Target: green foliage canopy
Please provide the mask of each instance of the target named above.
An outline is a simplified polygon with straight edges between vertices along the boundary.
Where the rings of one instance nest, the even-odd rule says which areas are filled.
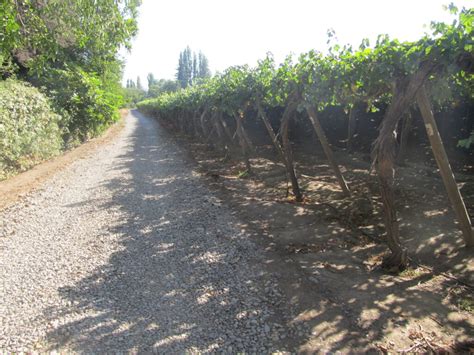
[[[120,84],[122,72],[122,64],[118,57],[118,52],[121,47],[130,47],[130,41],[137,31],[136,17],[140,0],[4,0],[0,6],[0,14],[2,33],[2,40],[0,44],[0,75],[4,78],[15,76],[36,86],[51,97],[55,110],[63,116],[64,137],[68,142],[84,140],[99,133],[109,124],[118,118],[117,111],[123,101],[123,91]]]
[[[139,103],[138,107],[142,110],[155,113],[163,119],[173,121],[184,112],[202,111],[208,108],[230,112],[244,111],[258,100],[267,107],[285,107],[291,102],[301,105],[305,102],[311,103],[319,111],[331,106],[337,106],[349,109],[358,103],[365,102],[370,110],[375,110],[380,102],[389,102],[395,90],[406,84],[408,78],[417,71],[421,64],[428,61],[436,64],[436,69],[429,78],[429,84],[434,102],[438,106],[443,103],[453,105],[456,100],[455,95],[466,97],[472,96],[472,84],[474,68],[473,43],[473,31],[474,13],[472,9],[450,9],[458,14],[458,19],[449,24],[439,23],[431,23],[431,33],[414,42],[400,42],[383,35],[379,36],[374,47],[370,47],[368,40],[364,40],[357,49],[347,46],[342,47],[335,45],[331,48],[328,55],[313,51],[303,54],[295,64],[290,56],[277,68],[271,56],[259,62],[257,68],[250,68],[246,66],[229,68],[223,73],[190,88]],[[437,94],[436,88],[440,87],[451,88],[443,91],[444,96]]]

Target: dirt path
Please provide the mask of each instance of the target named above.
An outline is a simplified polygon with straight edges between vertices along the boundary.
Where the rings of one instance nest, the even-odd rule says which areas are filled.
[[[426,351],[440,347],[465,351],[471,345],[473,322],[469,312],[460,308],[460,302],[468,299],[453,280],[417,269],[400,276],[389,276],[370,266],[385,248],[357,235],[340,223],[332,208],[322,204],[312,208],[282,201],[281,191],[271,189],[259,180],[239,179],[217,158],[186,141],[170,136],[152,120],[132,111],[119,135],[85,158],[76,161],[54,176],[35,192],[0,213],[0,351],[14,351],[147,352],[172,353],[193,352],[262,353],[285,351],[307,353],[417,350]],[[460,260],[473,260],[466,253]]]
[[[207,352],[218,349],[229,352],[243,351],[259,353],[295,348],[304,331],[302,326],[291,323],[291,307],[284,302],[273,276],[264,268],[263,251],[251,242],[233,213],[221,204],[205,185],[205,181],[195,173],[178,147],[154,121],[132,112],[118,138],[99,149],[90,157],[76,161],[20,202],[4,210],[0,216],[0,350],[5,351],[56,350],[93,352],[116,351],[180,353],[187,351]]]

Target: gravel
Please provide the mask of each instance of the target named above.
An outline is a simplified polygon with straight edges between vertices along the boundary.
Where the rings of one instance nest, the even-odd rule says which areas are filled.
[[[265,272],[263,251],[250,241],[244,230],[245,226],[215,197],[174,142],[154,121],[133,112],[128,118],[125,128],[117,139],[57,174],[39,189],[0,214],[0,350],[8,352],[30,351],[125,352],[180,352],[265,353],[289,349],[286,340],[299,330],[287,328],[288,310],[272,275]]]

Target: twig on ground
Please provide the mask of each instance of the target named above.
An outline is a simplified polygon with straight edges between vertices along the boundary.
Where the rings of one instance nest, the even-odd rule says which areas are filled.
[[[416,342],[415,344],[410,347],[406,349],[399,350],[398,352],[404,354],[413,351],[418,348],[423,346],[423,343],[419,342]]]
[[[436,349],[431,343],[425,336],[423,332],[422,326],[420,325],[419,324],[420,333],[421,337],[425,342],[433,353],[436,353]],[[436,347],[439,348],[439,346]]]

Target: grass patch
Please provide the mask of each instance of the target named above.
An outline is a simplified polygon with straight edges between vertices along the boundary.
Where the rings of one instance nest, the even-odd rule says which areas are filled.
[[[422,268],[412,268],[408,267],[408,268],[402,271],[399,275],[401,277],[407,279],[414,279],[426,274],[426,270],[425,272]]]
[[[458,303],[458,308],[463,311],[469,312],[470,313],[474,313],[474,298],[472,297],[463,297],[465,298],[461,298]]]
[[[239,179],[243,179],[248,178],[250,174],[249,174],[248,170],[243,170],[245,171],[239,171],[237,175],[237,176]]]

